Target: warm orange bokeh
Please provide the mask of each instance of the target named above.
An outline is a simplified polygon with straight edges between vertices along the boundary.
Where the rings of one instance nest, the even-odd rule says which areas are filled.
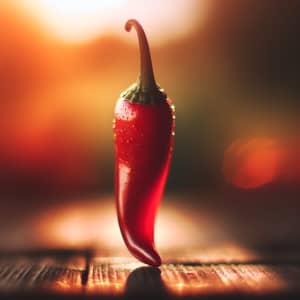
[[[45,192],[58,186],[69,186],[71,190],[82,190],[101,186],[100,178],[105,153],[112,169],[113,160],[112,137],[112,114],[114,105],[121,91],[132,83],[138,75],[138,45],[136,35],[125,33],[124,24],[127,18],[134,16],[144,24],[152,46],[181,38],[191,32],[200,19],[194,8],[199,6],[196,0],[185,1],[177,0],[175,5],[168,5],[170,1],[147,4],[136,0],[131,3],[124,0],[102,1],[65,0],[59,1],[6,0],[1,4],[0,17],[0,98],[1,104],[0,127],[5,130],[0,130],[0,176],[4,174],[5,186],[11,186],[14,191],[17,180],[25,186],[30,182],[32,191],[41,186]],[[161,13],[161,22],[152,22],[154,13],[157,19]],[[134,40],[134,44],[125,42]]]
[[[230,183],[240,188],[248,189],[257,188],[273,181],[278,176],[282,158],[282,152],[279,143],[276,139],[266,138],[251,138],[247,139],[241,139],[234,142],[228,147],[224,155],[223,168],[224,178]]]
[[[120,92],[136,80],[139,70],[138,40],[134,32],[126,33],[123,26],[127,18],[136,18],[143,24],[149,40],[157,82],[165,89],[176,105],[180,125],[177,129],[175,150],[177,158],[172,161],[170,188],[206,189],[209,183],[217,183],[221,169],[222,147],[231,137],[253,135],[271,136],[275,134],[286,136],[291,134],[290,129],[299,127],[297,110],[295,105],[298,94],[283,88],[284,81],[289,89],[293,84],[287,84],[290,77],[298,83],[297,72],[290,72],[298,58],[294,45],[294,37],[298,28],[291,16],[295,10],[289,4],[252,1],[249,8],[239,1],[177,0],[154,1],[136,0],[87,1],[81,0],[1,0],[0,19],[0,178],[0,188],[16,191],[22,186],[32,190],[42,185],[46,194],[52,182],[69,182],[72,186],[70,190],[90,191],[97,188],[112,189],[113,157],[112,122],[114,107]],[[267,157],[260,148],[249,145],[251,154],[242,163],[234,164],[235,158],[228,158],[226,177],[229,182],[238,182],[237,186],[256,187],[273,180],[273,170],[276,154]],[[291,147],[280,172],[287,181],[293,181],[300,172],[295,170],[297,150]],[[269,13],[280,16],[269,23]],[[270,72],[278,67],[280,60],[280,72]],[[288,114],[289,111],[295,111],[294,117]],[[280,73],[280,84],[275,80]]]

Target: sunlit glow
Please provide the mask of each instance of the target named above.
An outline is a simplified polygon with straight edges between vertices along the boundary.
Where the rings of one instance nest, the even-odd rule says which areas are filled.
[[[257,188],[273,181],[278,175],[281,162],[281,158],[282,152],[276,139],[262,138],[252,138],[246,139],[238,140],[231,144],[225,152],[223,164],[223,170],[225,179],[232,184],[240,188],[250,189],[251,188]]]
[[[187,33],[194,28],[195,24],[203,20],[204,9],[202,4],[204,0],[199,1],[193,0],[186,1],[182,0],[167,0],[163,1],[155,0],[151,1],[129,0],[91,0],[87,1],[83,0],[20,0],[15,3],[21,3],[49,29],[53,33],[58,37],[69,42],[79,42],[90,39],[113,32],[117,34],[124,33],[122,29],[126,20],[130,18],[135,18],[141,21],[151,36],[158,41],[165,39],[169,40]],[[199,2],[202,6],[199,10]]]
[[[84,247],[89,247],[105,249],[110,251],[115,250],[122,253],[126,249],[121,236],[117,221],[115,206],[112,198],[108,201],[85,201],[72,204],[72,205],[48,211],[43,215],[38,216],[35,222],[38,224],[38,230],[39,242],[50,247],[73,247],[77,248]],[[167,205],[162,207],[156,223],[156,242],[158,249],[182,248],[188,245],[193,245],[193,242],[199,241],[199,234],[198,229],[187,216],[174,207]],[[189,232],[188,236],[185,232]]]

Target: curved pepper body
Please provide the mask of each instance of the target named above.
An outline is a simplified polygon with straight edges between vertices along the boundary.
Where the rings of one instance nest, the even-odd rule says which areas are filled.
[[[155,248],[154,241],[154,229],[156,213],[160,203],[167,177],[173,148],[174,130],[174,108],[168,98],[164,103],[150,104],[146,104],[132,103],[126,99],[120,98],[117,103],[115,110],[115,122],[114,126],[116,162],[115,167],[115,180],[118,220],[123,238],[128,248],[133,255],[141,261],[154,266],[160,266],[161,260]]]
[[[140,72],[139,79],[121,94],[115,109],[114,129],[115,143],[115,184],[118,220],[123,238],[130,252],[141,261],[153,266],[161,265],[161,259],[155,248],[154,239],[154,229],[156,213],[161,200],[168,173],[173,146],[174,132],[174,107],[164,91],[156,84],[148,42],[144,30],[138,21],[131,19],[126,22],[125,29],[129,32],[133,26],[138,36],[140,52]]]

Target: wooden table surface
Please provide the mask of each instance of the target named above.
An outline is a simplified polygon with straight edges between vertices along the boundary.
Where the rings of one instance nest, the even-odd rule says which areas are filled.
[[[66,298],[95,298],[99,299],[112,298],[136,298],[137,296],[147,298],[153,297],[160,299],[184,298],[243,299],[300,299],[300,256],[296,253],[267,253],[258,257],[250,252],[235,245],[225,245],[216,249],[202,249],[190,251],[184,256],[173,253],[166,257],[164,263],[159,269],[146,266],[129,257],[105,257],[91,251],[53,250],[2,253],[0,260],[0,298],[14,299],[23,298],[49,298],[53,299]]]
[[[71,201],[67,204],[35,210],[25,218],[21,211],[18,217],[7,212],[0,221],[0,299],[42,299],[89,298],[102,299],[121,298],[182,299],[186,298],[211,299],[300,299],[300,241],[298,231],[299,215],[297,201],[289,202],[284,198],[271,202],[270,198],[240,199],[230,198],[222,200],[206,196],[198,196],[190,201],[191,196],[171,197],[163,203],[157,233],[159,251],[162,255],[164,264],[158,269],[151,268],[140,263],[129,255],[121,239],[117,225],[113,197],[105,199],[85,199],[78,201]],[[110,251],[108,247],[114,247],[122,252]],[[10,251],[14,248],[23,250]]]

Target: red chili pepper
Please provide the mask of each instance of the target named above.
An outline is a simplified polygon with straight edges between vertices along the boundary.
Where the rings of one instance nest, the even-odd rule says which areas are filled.
[[[150,265],[157,266],[161,265],[161,259],[155,248],[154,241],[154,226],[156,213],[161,200],[168,173],[173,146],[174,134],[174,107],[171,101],[159,86],[155,82],[149,48],[145,33],[141,25],[135,20],[128,20],[125,26],[126,31],[130,31],[132,26],[136,29],[139,41],[140,55],[140,62],[141,66],[139,80],[122,93],[116,105],[115,111],[114,128],[116,162],[115,167],[115,176],[117,211],[119,224],[124,241],[132,254],[141,261]]]

